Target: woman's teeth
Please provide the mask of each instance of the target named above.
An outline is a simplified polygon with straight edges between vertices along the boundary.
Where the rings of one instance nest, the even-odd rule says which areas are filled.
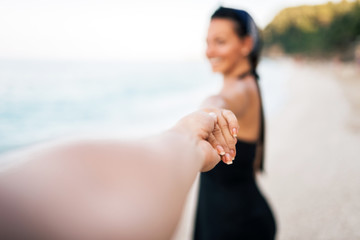
[[[212,63],[217,63],[221,61],[221,58],[211,58],[208,60]]]

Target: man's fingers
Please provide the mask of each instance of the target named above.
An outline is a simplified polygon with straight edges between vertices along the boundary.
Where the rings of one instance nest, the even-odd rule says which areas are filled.
[[[225,157],[226,153],[224,148],[214,135],[215,134],[210,134],[208,140],[208,141],[211,145],[221,157]],[[226,163],[227,161],[225,160],[224,162]]]
[[[217,121],[217,117],[216,113],[212,112],[209,112],[209,116],[210,114],[211,118],[212,116],[216,123]]]
[[[219,162],[221,159],[219,155],[217,153],[212,147],[209,142],[202,141],[201,143],[205,150],[206,155],[205,158],[205,162],[201,170],[201,172],[205,172],[210,170],[214,168]]]
[[[226,154],[225,153],[229,151],[226,141],[218,124],[216,124],[213,133],[211,134],[211,138],[213,135],[214,139],[213,141],[214,143],[213,147],[217,150],[218,154],[222,156]]]

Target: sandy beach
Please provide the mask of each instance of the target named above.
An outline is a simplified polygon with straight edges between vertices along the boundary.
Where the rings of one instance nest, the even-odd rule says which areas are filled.
[[[286,86],[289,96],[280,112],[274,116],[267,119],[267,145],[266,172],[259,176],[259,184],[274,210],[278,225],[277,240],[306,239],[322,239],[326,240],[353,239],[360,239],[360,99],[360,67],[352,64],[295,61],[289,60],[293,69],[293,74],[287,82]],[[192,228],[196,197],[197,185],[195,184],[189,195],[189,200],[184,212],[183,218],[173,239],[191,239]]]

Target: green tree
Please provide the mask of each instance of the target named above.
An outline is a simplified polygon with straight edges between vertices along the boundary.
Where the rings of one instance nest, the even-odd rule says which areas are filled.
[[[274,45],[281,46],[285,53],[292,54],[302,54],[308,56],[330,56],[334,54],[338,54],[345,51],[353,46],[355,42],[359,40],[360,32],[360,0],[349,2],[344,0],[338,3],[329,3],[321,5],[317,5],[311,6],[307,5],[285,9],[281,11],[263,31],[265,49]]]

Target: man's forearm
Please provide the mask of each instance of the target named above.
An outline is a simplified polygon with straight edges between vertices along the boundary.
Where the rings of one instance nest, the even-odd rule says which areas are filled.
[[[60,234],[63,238],[110,239],[128,238],[137,239],[168,239],[174,230],[188,191],[202,165],[203,157],[197,146],[195,140],[188,135],[181,134],[175,131],[168,131],[152,139],[133,142],[106,141],[88,141],[62,145],[48,149],[44,148],[25,155],[32,160],[5,173],[2,184],[7,184],[7,193],[22,200],[15,203],[28,212],[37,213],[33,216],[25,216],[32,219],[34,227],[42,225],[47,227],[41,231],[52,231],[47,234]]]

